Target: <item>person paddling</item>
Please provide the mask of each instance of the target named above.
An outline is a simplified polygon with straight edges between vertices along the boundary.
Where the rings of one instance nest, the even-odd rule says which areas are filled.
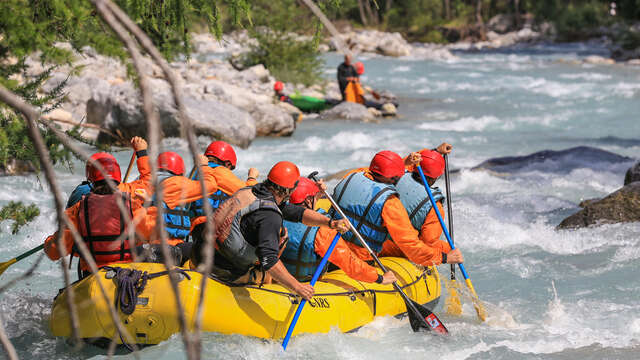
[[[208,166],[213,169],[213,175],[216,181],[218,190],[208,197],[210,203],[213,211],[214,211],[237,191],[244,187],[256,185],[259,172],[256,168],[249,168],[246,181],[241,180],[231,171],[235,169],[237,162],[237,156],[232,146],[224,141],[213,141],[207,148],[204,154],[208,160]],[[190,217],[196,218],[204,215],[203,206],[203,199],[198,199],[190,205]],[[197,172],[193,173],[192,180],[198,180]],[[197,219],[193,221],[203,222],[205,219]]]
[[[381,151],[374,156],[367,170],[353,172],[341,181],[334,190],[333,197],[344,211],[349,219],[360,232],[374,252],[380,254],[383,249],[385,242],[392,241],[396,244],[404,256],[415,263],[425,266],[438,265],[442,263],[460,263],[464,260],[461,253],[457,252],[448,255],[436,248],[428,246],[420,240],[418,232],[412,225],[408,214],[394,185],[405,175],[405,165],[403,159],[397,154],[391,151]],[[348,242],[351,249],[363,260],[371,260],[370,254],[359,244],[354,234],[348,232],[342,237]]]
[[[401,201],[408,214],[413,228],[418,231],[420,240],[429,247],[435,249],[441,253],[443,258],[442,263],[446,263],[449,257],[459,258],[459,249],[452,250],[447,242],[440,239],[442,228],[426,192],[416,166],[411,166],[412,171],[404,174],[395,186]],[[438,206],[439,212],[443,214],[443,202],[445,198],[439,188],[432,186],[435,182],[444,172],[444,159],[439,152],[425,149],[410,155],[410,162],[418,163],[423,170]],[[402,256],[403,252],[394,242],[385,242],[380,256]],[[446,153],[450,152],[450,146],[443,149]]]
[[[118,186],[121,191],[132,193],[137,190],[138,196],[134,197],[134,200],[139,202],[138,206],[145,202],[145,197],[150,196],[151,191],[150,187],[151,175],[151,171],[147,154],[147,143],[143,138],[135,136],[131,139],[131,143],[137,158],[136,164],[140,175],[138,179],[127,184],[121,182]],[[91,192],[91,182],[88,178],[75,188],[71,194],[65,208],[69,208],[76,204],[82,197],[82,196]]]
[[[280,258],[289,272],[299,281],[309,281],[336,234],[336,230],[324,227],[310,226],[285,220],[284,225],[288,232],[289,240]],[[331,263],[337,266],[353,279],[370,283],[389,284],[397,280],[395,275],[390,271],[382,275],[378,274],[377,270],[356,256],[349,248],[344,240],[339,239],[329,259]],[[320,187],[313,181],[305,177],[300,177],[296,188],[291,195],[289,202],[313,210],[317,201],[321,197]],[[323,210],[317,211],[323,213]]]
[[[213,220],[216,232],[215,245],[216,249],[213,270],[214,275],[224,281],[240,283],[254,281],[259,277],[257,269],[264,275],[266,273],[277,281],[306,299],[310,299],[314,293],[313,287],[299,282],[289,273],[279,258],[281,249],[286,239],[286,230],[282,227],[283,219],[293,222],[301,222],[310,226],[323,226],[335,229],[346,230],[346,224],[342,221],[332,220],[324,215],[303,207],[287,203],[289,197],[296,187],[300,174],[296,165],[287,161],[281,161],[274,165],[270,171],[267,180],[252,187],[247,187],[238,191],[216,211]],[[203,263],[203,252],[205,244],[204,233],[205,223],[194,227],[193,234],[195,245],[191,260],[196,267]]]
[[[146,186],[146,179],[141,178],[140,184],[121,184],[121,173],[119,165],[112,155],[105,153],[97,153],[91,156],[91,161],[87,162],[86,169],[87,178],[91,185],[91,191],[81,197],[80,201],[64,211],[72,225],[78,232],[89,249],[93,258],[99,268],[114,263],[126,263],[132,261],[128,228],[125,217],[121,213],[116,199],[121,199],[124,206],[136,227],[136,245],[140,245],[143,239],[148,238],[151,229],[144,220],[147,211],[141,205],[144,200],[133,201],[136,191]],[[44,250],[47,256],[54,261],[66,255],[79,256],[76,251],[72,251],[75,241],[71,230],[66,228],[62,237],[62,248],[58,248],[57,232],[46,239],[44,245]],[[90,274],[88,265],[85,259],[81,257],[78,269],[78,277],[82,278]],[[137,146],[145,148],[138,151],[140,158],[146,158],[146,142],[138,140]],[[99,163],[107,173],[106,177],[99,171],[92,161]],[[113,191],[106,181],[112,181],[117,186],[117,190]]]
[[[192,243],[186,242],[191,228],[191,221],[187,204],[203,198],[200,181],[192,180],[184,176],[185,168],[183,160],[176,152],[162,152],[158,157],[158,179],[163,192],[162,203],[158,204],[154,194],[151,205],[147,210],[147,217],[155,224],[157,216],[157,207],[161,205],[164,209],[163,215],[164,227],[168,237],[168,244],[180,250],[178,254],[174,254],[178,263],[182,264],[188,260],[191,254]],[[207,195],[214,194],[218,190],[213,167],[208,167],[209,159],[203,155],[198,158],[199,162],[197,165],[202,173]],[[151,240],[151,244],[161,244],[160,237],[156,235]]]

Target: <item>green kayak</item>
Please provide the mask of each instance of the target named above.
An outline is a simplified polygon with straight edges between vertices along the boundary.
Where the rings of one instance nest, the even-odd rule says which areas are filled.
[[[332,105],[326,102],[325,99],[295,94],[293,94],[288,97],[292,100],[293,105],[304,112],[318,112],[326,109],[332,106]]]

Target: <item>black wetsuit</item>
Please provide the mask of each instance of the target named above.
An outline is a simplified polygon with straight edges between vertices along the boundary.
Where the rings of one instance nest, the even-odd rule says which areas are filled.
[[[282,226],[283,218],[292,222],[301,222],[305,208],[285,202],[279,206],[282,216],[275,211],[267,209],[260,209],[245,216],[241,219],[240,226],[241,233],[246,241],[256,248],[256,254],[264,271],[271,269],[279,261],[279,252],[280,230]],[[203,262],[202,246],[204,242],[203,232],[205,223],[196,226],[193,232],[193,237],[195,242],[193,254],[196,264]],[[216,252],[214,260],[217,268],[223,269],[228,271],[236,278],[244,275],[247,269],[235,269],[231,262]],[[251,189],[256,198],[276,201],[270,191],[262,183],[256,185]]]
[[[345,99],[345,90],[347,86],[348,82],[347,78],[354,77],[358,77],[356,69],[351,65],[347,65],[343,62],[338,66],[337,71],[337,78],[343,102]]]

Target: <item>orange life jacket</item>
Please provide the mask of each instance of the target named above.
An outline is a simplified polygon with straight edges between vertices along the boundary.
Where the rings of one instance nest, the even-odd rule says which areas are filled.
[[[354,81],[350,81],[345,89],[345,101],[359,103],[364,105],[364,91],[360,84]]]
[[[94,259],[99,267],[118,262],[131,262],[132,259],[128,237],[124,236],[120,238],[121,235],[126,233],[125,220],[120,212],[117,203],[117,197],[121,197],[125,207],[133,219],[133,214],[131,208],[131,199],[128,193],[120,193],[104,195],[89,193],[82,198],[78,213],[79,217],[79,230],[80,234],[87,245]],[[87,269],[86,263],[81,261],[81,269]]]

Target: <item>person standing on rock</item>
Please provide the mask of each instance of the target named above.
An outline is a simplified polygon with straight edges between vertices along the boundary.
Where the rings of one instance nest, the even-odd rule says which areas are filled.
[[[284,221],[284,225],[288,232],[289,240],[280,258],[289,272],[299,281],[309,281],[337,233],[337,230],[326,228],[309,226],[299,223]],[[376,269],[357,257],[350,249],[344,240],[339,239],[330,257],[329,261],[344,271],[347,276],[359,281],[382,284],[390,284],[396,280],[395,275],[389,271],[383,275],[379,274]],[[289,199],[290,203],[313,210],[321,194],[319,186],[313,181],[304,177],[300,177],[296,188]],[[322,213],[323,209],[317,211]]]
[[[397,154],[391,151],[381,151],[374,156],[367,171],[353,171],[336,186],[333,196],[354,226],[360,229],[360,233],[375,253],[380,254],[386,242],[393,241],[403,256],[415,263],[425,266],[439,265],[443,263],[463,263],[463,256],[457,249],[447,254],[440,249],[426,245],[419,237],[419,233],[412,225],[409,215],[401,201],[397,190],[395,186],[405,174],[405,161]],[[371,256],[351,231],[342,236],[348,242],[351,249],[362,259],[366,261],[371,260]],[[415,164],[419,163],[421,158],[412,156],[409,160]]]
[[[345,91],[349,82],[358,82],[358,74],[355,68],[350,61],[352,61],[351,56],[347,54],[344,57],[344,61],[338,66],[337,71],[337,78],[341,94],[342,94],[342,100],[346,101]]]
[[[208,166],[213,169],[213,173],[216,181],[218,190],[208,197],[210,203],[213,211],[214,211],[237,191],[247,186],[252,186],[257,184],[257,178],[260,172],[255,168],[249,168],[246,181],[241,180],[232,171],[236,168],[237,158],[236,153],[231,145],[224,141],[213,141],[207,148],[204,154],[208,160]],[[194,222],[199,223],[206,221],[198,218],[204,216],[203,203],[203,199],[199,199],[190,204],[190,217],[195,218]],[[191,179],[196,180],[199,178],[196,170]]]
[[[333,220],[317,212],[286,202],[297,185],[300,174],[296,165],[287,161],[281,161],[274,165],[270,171],[267,180],[257,185],[239,190],[216,211],[213,221],[215,225],[215,253],[213,273],[218,279],[237,283],[262,282],[267,275],[308,300],[314,295],[314,289],[310,285],[301,283],[290,274],[280,259],[281,248],[286,245],[287,233],[283,225],[283,219],[292,222],[301,222],[309,226],[322,226],[344,231],[347,227],[344,221]],[[206,243],[204,236],[205,223],[194,227],[192,235],[195,241],[191,262],[196,268],[204,262],[202,251]]]

